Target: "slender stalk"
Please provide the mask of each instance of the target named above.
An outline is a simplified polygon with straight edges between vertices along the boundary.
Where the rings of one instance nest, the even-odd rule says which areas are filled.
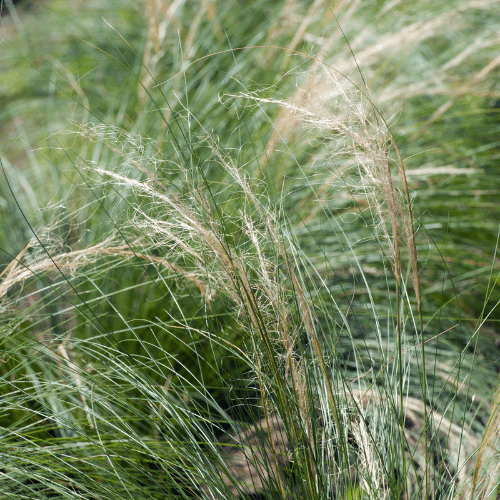
[[[404,163],[398,145],[394,143],[395,149],[398,159],[400,177],[403,183],[407,209],[408,213],[408,220],[405,225],[405,230],[407,234],[407,242],[410,253],[410,262],[412,269],[412,279],[414,286],[417,303],[420,331],[420,339],[422,366],[422,373],[421,377],[424,414],[424,430],[425,464],[424,478],[425,490],[425,498],[428,499],[430,494],[429,475],[429,436],[432,432],[429,419],[427,407],[427,381],[424,330],[420,285],[420,279],[418,269],[418,263],[412,207],[411,202]]]

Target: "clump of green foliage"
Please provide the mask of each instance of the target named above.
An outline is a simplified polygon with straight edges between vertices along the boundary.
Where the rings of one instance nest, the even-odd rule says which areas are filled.
[[[285,499],[494,498],[498,489],[500,462],[497,448],[500,422],[496,341],[498,191],[494,170],[498,91],[494,75],[499,66],[497,29],[500,16],[495,1],[436,3],[363,0],[331,6],[321,1],[164,1],[79,3],[48,0],[24,12],[6,0],[8,15],[3,17],[0,88],[1,174],[0,326],[2,349],[0,389],[1,498],[268,498]]]

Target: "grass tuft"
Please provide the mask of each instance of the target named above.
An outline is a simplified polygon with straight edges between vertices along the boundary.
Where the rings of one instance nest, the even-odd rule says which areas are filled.
[[[84,9],[80,3],[48,0],[33,13],[18,11],[9,0],[1,20],[6,33],[0,58],[0,130],[9,140],[0,147],[1,174],[0,359],[0,498],[157,499],[483,499],[496,497],[500,475],[497,332],[498,276],[497,180],[494,171],[497,123],[495,81],[498,12],[495,1],[407,3],[361,0],[330,7],[322,2],[163,2],[98,2]],[[68,28],[46,31],[64,21]]]

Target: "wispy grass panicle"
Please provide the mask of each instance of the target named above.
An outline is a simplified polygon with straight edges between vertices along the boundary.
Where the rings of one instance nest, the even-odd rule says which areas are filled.
[[[367,211],[372,213],[365,218],[370,220],[375,234],[380,233],[380,241],[388,251],[394,275],[400,287],[404,272],[401,251],[403,247],[407,249],[408,261],[418,303],[421,301],[418,274],[418,262],[411,202],[403,160],[390,128],[367,94],[352,81],[338,74],[337,69],[321,64],[314,72],[314,79],[318,88],[308,92],[304,89],[298,98],[287,100],[261,97],[254,94],[242,93],[225,96],[256,106],[267,105],[278,105],[281,117],[286,116],[286,121],[294,123],[292,129],[301,128],[309,131],[314,140],[326,146],[331,170],[339,170],[339,176],[331,181],[339,190],[347,187],[351,196],[361,195],[368,203]]]

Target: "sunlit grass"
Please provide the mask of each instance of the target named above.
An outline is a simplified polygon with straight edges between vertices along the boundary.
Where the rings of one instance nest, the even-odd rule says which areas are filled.
[[[46,2],[30,13],[8,7],[11,15],[1,20],[5,36],[0,54],[0,130],[7,140],[2,144],[0,309],[3,354],[1,388],[2,498],[232,498],[258,494],[263,498],[495,498],[498,480],[498,364],[496,345],[498,180],[494,174],[497,93],[495,89],[498,13],[494,2],[418,2],[418,8],[398,2],[351,2],[331,9],[320,2],[165,2],[149,0],[135,5],[124,2]]]

